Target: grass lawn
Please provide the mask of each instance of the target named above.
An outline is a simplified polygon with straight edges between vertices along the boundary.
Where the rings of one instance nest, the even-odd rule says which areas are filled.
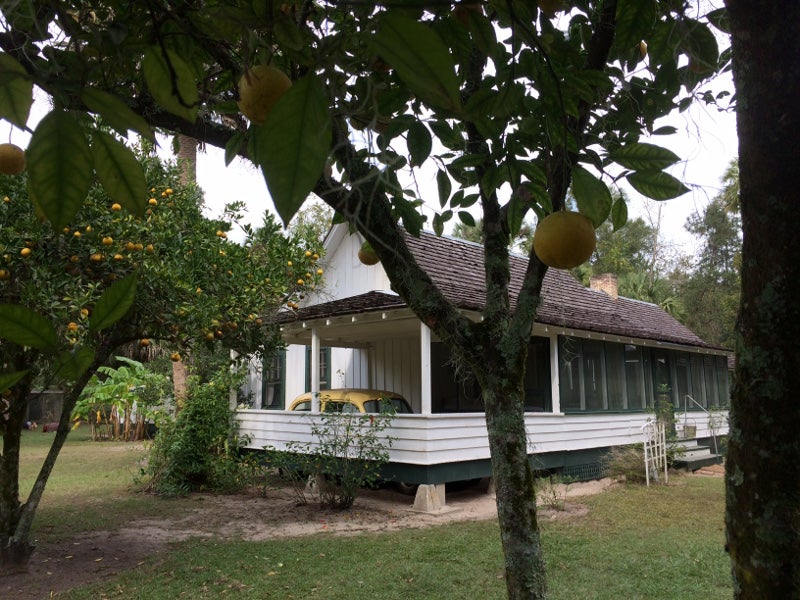
[[[225,541],[218,539],[192,540],[173,545],[173,551],[149,561],[137,569],[63,595],[67,599],[128,598],[145,599],[234,597],[239,598],[405,599],[415,598],[464,600],[506,598],[498,529],[494,521],[446,525],[388,533],[374,533],[345,537],[322,533],[305,538],[262,542]],[[552,599],[639,599],[712,600],[732,597],[729,560],[723,549],[724,480],[682,476],[667,487],[623,487],[579,500],[590,508],[586,516],[542,522],[543,540]],[[180,513],[192,500],[165,501],[130,492],[128,486],[142,450],[125,444],[87,442],[79,433],[73,434],[59,460],[38,517],[38,531],[48,538],[97,528],[109,528],[131,518]],[[27,486],[44,453],[43,434],[33,432],[25,435],[24,458]]]
[[[98,529],[112,529],[127,520],[150,515],[177,514],[190,504],[191,500],[163,501],[148,495],[131,492],[131,484],[138,470],[138,462],[146,455],[142,444],[91,441],[87,427],[82,427],[70,433],[59,455],[36,514],[33,529],[34,538],[45,534],[49,540],[57,540],[83,532]],[[20,498],[27,497],[52,442],[54,434],[37,431],[24,431],[20,463]]]

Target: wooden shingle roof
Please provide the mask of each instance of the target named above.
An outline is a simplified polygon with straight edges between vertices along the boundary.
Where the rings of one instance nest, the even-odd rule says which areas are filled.
[[[567,271],[548,269],[542,291],[542,299],[535,322],[560,327],[699,347],[714,348],[658,306],[646,302],[620,297],[616,301],[604,292],[586,288]],[[485,290],[482,247],[478,244],[423,232],[418,239],[407,234],[406,241],[421,268],[425,270],[443,293],[455,306],[465,310],[481,311],[485,302]],[[406,307],[404,301],[396,295],[388,292],[373,291],[368,293],[302,308],[291,317],[282,320],[308,320]],[[527,264],[525,257],[513,255],[510,260],[512,305],[520,289]]]

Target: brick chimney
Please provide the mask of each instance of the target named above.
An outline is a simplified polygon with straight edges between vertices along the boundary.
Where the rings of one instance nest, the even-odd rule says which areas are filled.
[[[590,289],[602,291],[609,295],[614,300],[618,300],[618,280],[616,275],[612,273],[604,273],[590,278]]]

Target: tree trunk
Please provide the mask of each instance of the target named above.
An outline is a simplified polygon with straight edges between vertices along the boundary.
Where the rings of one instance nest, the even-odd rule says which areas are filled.
[[[196,170],[198,141],[192,137],[181,134],[177,134],[178,147],[177,164],[179,168],[180,178],[180,184],[184,186],[196,183]],[[174,399],[178,410],[182,408],[187,394],[186,383],[186,367],[184,361],[181,360],[172,362]]]
[[[0,532],[0,576],[25,569],[34,549],[30,539],[31,526],[48,480],[61,449],[71,429],[71,414],[80,395],[97,368],[106,362],[111,353],[111,346],[101,345],[90,368],[65,392],[58,428],[51,446],[25,503],[19,503],[19,460],[21,433],[31,382],[27,381],[17,385],[15,394],[22,395],[23,401],[12,402],[8,420],[2,422],[4,452],[0,466],[0,512],[3,528]],[[27,356],[26,361],[31,365],[34,360]]]
[[[182,186],[196,183],[196,169],[198,142],[196,139],[182,134],[178,134],[178,145],[177,164],[179,168],[180,176],[180,182]]]
[[[748,599],[799,598],[800,586],[800,416],[796,379],[800,366],[800,240],[798,236],[798,195],[795,177],[800,170],[797,135],[800,130],[800,3],[745,0],[727,0],[731,25],[734,77],[737,92],[740,184],[743,237],[742,293],[737,328],[737,362],[731,410],[731,426],[726,475],[726,526],[736,598]]]
[[[483,390],[488,434],[502,544],[506,565],[506,583],[509,600],[522,600],[543,599],[547,597],[546,573],[542,553],[540,532],[538,527],[534,483],[528,455],[527,438],[524,421],[524,395],[521,385],[491,390]]]
[[[0,419],[0,431],[3,441],[3,451],[0,463],[0,575],[21,571],[25,570],[34,548],[28,539],[19,540],[14,537],[22,508],[19,498],[19,466],[21,435],[31,384],[30,377],[17,384],[12,395],[5,399],[9,404],[6,414],[7,419]]]
[[[174,398],[177,410],[182,409],[187,395],[187,388],[186,381],[187,377],[185,364],[182,360],[172,361],[173,383]]]

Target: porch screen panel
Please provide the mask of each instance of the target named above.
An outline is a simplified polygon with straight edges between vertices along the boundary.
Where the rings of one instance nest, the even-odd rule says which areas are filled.
[[[454,412],[458,410],[458,386],[451,360],[449,349],[441,342],[431,343],[431,380],[432,408],[433,412]]]
[[[581,359],[581,343],[579,339],[559,335],[559,373],[560,403],[563,411],[576,411],[581,410],[581,379],[580,375]]]
[[[603,349],[603,342],[591,340],[582,340],[582,347],[583,387],[585,398],[585,409],[591,411],[604,410],[606,406],[606,397]]]
[[[691,369],[689,356],[685,353],[676,353],[674,362],[675,366],[675,381],[676,389],[675,408],[683,410],[686,402],[686,396],[691,394]]]
[[[710,408],[719,405],[719,392],[717,378],[715,357],[707,355],[703,357],[703,364],[706,394],[706,402],[705,407]]]
[[[698,404],[703,407],[707,407],[705,392],[705,385],[703,375],[703,363],[701,355],[692,354],[690,360],[692,388],[692,398],[698,403],[689,402],[689,410],[700,410]]]
[[[638,346],[631,344],[625,344],[624,349],[625,373],[625,380],[627,400],[627,408],[640,410],[645,408],[647,400],[644,359],[642,351]]]
[[[608,395],[608,408],[611,410],[622,410],[627,408],[624,347],[622,344],[607,342],[605,345],[605,356],[606,372]]]
[[[524,379],[525,410],[531,412],[543,412],[552,410],[550,374],[550,338],[532,337],[529,348]]]
[[[716,356],[716,368],[718,383],[719,397],[717,405],[721,407],[729,407],[730,403],[730,375],[727,364],[727,358],[724,356]]]

